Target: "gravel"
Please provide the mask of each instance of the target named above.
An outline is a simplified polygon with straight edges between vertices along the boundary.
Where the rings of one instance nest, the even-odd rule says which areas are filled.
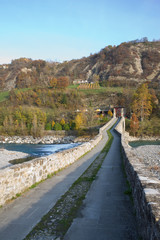
[[[0,169],[3,169],[12,165],[12,164],[8,162],[11,160],[22,158],[29,157],[29,155],[25,153],[14,151],[9,151],[5,149],[0,149]]]
[[[160,181],[160,145],[146,145],[144,146],[140,146],[136,148],[132,148],[133,153],[142,161],[146,164],[155,177],[159,179]]]

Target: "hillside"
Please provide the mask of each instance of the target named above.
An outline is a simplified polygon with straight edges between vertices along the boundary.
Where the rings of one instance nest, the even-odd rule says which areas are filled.
[[[13,60],[11,64],[0,65],[0,90],[10,90],[14,88],[26,88],[36,86],[49,86],[50,82],[53,77],[58,78],[63,76],[67,76],[70,83],[76,82],[78,80],[86,80],[90,82],[100,81],[101,86],[135,86],[140,83],[147,81],[152,83],[152,87],[157,88],[159,87],[160,79],[160,41],[154,42],[142,41],[131,41],[133,42],[123,43],[118,46],[108,46],[101,50],[100,52],[78,60],[67,61],[62,63],[50,62],[46,62],[42,60],[35,60],[23,58]]]

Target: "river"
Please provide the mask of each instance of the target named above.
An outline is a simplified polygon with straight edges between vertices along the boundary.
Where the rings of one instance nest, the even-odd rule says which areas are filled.
[[[38,156],[37,157],[49,155],[60,151],[72,148],[79,145],[79,143],[61,144],[17,144],[9,143],[11,144],[4,143],[6,144],[0,144],[0,148],[3,148],[7,150],[14,151],[23,152],[29,154],[31,156]]]
[[[146,141],[142,140],[144,141],[140,140],[138,141],[133,141],[129,142],[129,144],[130,146],[135,148],[136,147],[147,145],[160,145],[160,141],[159,140],[155,141],[153,141],[145,140]]]

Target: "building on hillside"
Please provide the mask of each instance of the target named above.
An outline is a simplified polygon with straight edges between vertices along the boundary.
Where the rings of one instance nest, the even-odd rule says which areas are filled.
[[[79,84],[89,83],[87,82],[89,81],[85,80],[79,79],[75,79],[73,82],[74,85]]]

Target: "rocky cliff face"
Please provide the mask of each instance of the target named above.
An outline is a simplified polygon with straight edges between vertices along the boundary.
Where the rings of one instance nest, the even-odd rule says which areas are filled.
[[[76,79],[91,81],[95,81],[99,80],[101,84],[106,86],[125,85],[133,86],[137,84],[146,81],[152,82],[157,88],[160,83],[160,41],[156,42],[142,42],[134,43],[136,42],[123,43],[117,47],[107,46],[98,53],[78,60],[67,61],[62,63],[49,63],[42,60],[33,61],[30,59],[20,59],[12,61],[12,63],[8,65],[0,65],[0,84],[1,90],[10,90],[16,87],[29,87],[35,85],[39,85],[43,86],[48,85],[51,77],[68,76],[71,83]]]

